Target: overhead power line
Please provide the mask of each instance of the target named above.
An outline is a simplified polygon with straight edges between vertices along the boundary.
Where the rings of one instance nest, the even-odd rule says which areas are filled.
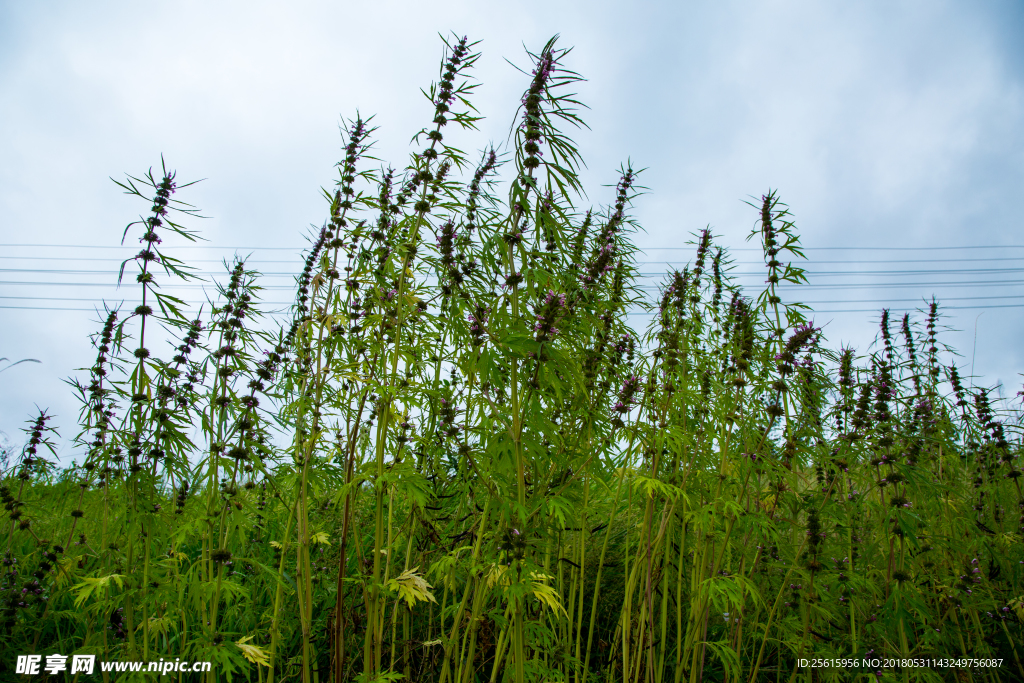
[[[923,298],[913,299],[839,299],[817,300],[804,300],[799,303],[810,305],[838,305],[871,303],[883,306],[887,304],[908,303],[929,304],[927,300]],[[0,300],[19,301],[73,301],[78,302],[113,303],[113,300],[92,298],[70,297],[12,296],[0,296]],[[1020,295],[987,296],[977,297],[947,297],[938,302],[943,309],[960,307],[945,306],[946,302],[969,301],[988,301],[1009,300],[1014,301],[1024,299],[1024,294]],[[256,299],[254,303],[258,306],[292,306],[295,301],[269,301]],[[202,305],[210,302],[207,300],[183,300],[183,303],[190,305]],[[646,302],[653,305],[657,303],[657,299],[651,299]],[[40,308],[39,310],[60,310],[58,309]]]
[[[838,247],[806,247],[802,245],[798,247],[803,251],[918,251],[941,250],[988,249],[1012,249],[1017,248],[1024,249],[1024,245],[979,245],[957,246],[911,247],[850,247],[846,246]],[[659,247],[636,245],[641,251],[652,250],[694,250],[695,246],[685,247]],[[749,251],[762,252],[764,249],[753,247],[743,247],[739,248],[726,248],[729,252],[740,251]]]
[[[819,310],[817,309],[806,312],[810,316],[821,314],[850,313],[878,313],[880,308],[865,308],[861,309],[825,309]],[[1009,304],[1005,305],[962,306],[943,306],[941,310],[945,311],[952,310],[973,310],[1007,308],[1024,308],[1024,304]],[[657,315],[657,312],[645,312],[643,313],[631,313],[627,315],[640,316],[648,316]],[[911,311],[912,309],[901,308],[897,310]]]
[[[827,305],[861,303],[876,303],[880,304],[893,303],[905,303],[909,302],[926,303],[922,298],[912,299],[838,299],[816,301],[808,300],[799,302],[805,304],[823,304]],[[60,301],[72,301],[99,302],[104,299],[90,298],[59,297],[18,296],[0,296],[0,300]],[[950,301],[1001,300],[1006,299],[1014,300],[1024,299],[1024,295],[1008,295],[1004,296],[970,297],[954,297],[944,298],[938,303],[943,304]],[[256,300],[253,302],[260,306],[277,306],[281,305],[290,306],[295,301],[287,301],[283,302],[275,301]],[[186,305],[205,304],[208,300],[183,300]]]
[[[1019,286],[1024,285],[1024,280],[973,280],[969,281],[912,282],[880,283],[811,283],[796,285],[778,286],[780,292],[839,289],[849,290],[864,289],[963,287]],[[35,281],[0,281],[0,285],[23,286],[47,286],[94,287],[116,289],[141,287],[139,283],[131,282],[123,282],[119,285],[111,282],[52,282],[33,280]],[[190,284],[168,283],[161,287],[161,291],[172,291],[176,289],[200,289],[213,288],[216,283],[206,282],[202,284]],[[261,284],[260,289],[268,290],[295,289],[294,285],[273,285]],[[638,289],[661,289],[663,285],[655,284],[633,286]]]
[[[1024,273],[1024,268],[979,268],[975,269],[897,270],[818,271],[804,270],[804,275],[829,277],[859,275],[887,275],[894,276],[917,275],[945,275],[958,274],[967,275],[1017,273]],[[119,271],[113,270],[45,269],[0,268],[0,273],[25,273],[55,275],[92,275],[117,276]],[[193,270],[186,271],[189,275],[214,277],[228,275],[227,271],[206,271]],[[259,272],[260,277],[294,277],[299,273],[290,271],[276,272]],[[730,272],[731,277],[764,277],[764,271],[754,272]],[[641,272],[636,273],[638,277],[647,278],[666,277],[666,272]],[[159,273],[162,269],[158,264],[151,272]]]
[[[17,281],[0,281],[0,285],[33,286],[63,286],[86,287],[100,287],[116,289],[141,287],[141,284],[134,282],[123,282],[119,284],[107,282],[103,283],[94,282],[90,283],[76,282]],[[215,283],[206,282],[205,284],[187,284],[171,283],[161,287],[161,291],[168,291],[179,288],[196,289],[213,288]],[[284,289],[295,290],[295,285],[265,285],[261,284],[260,288],[265,290],[276,289]]]
[[[888,263],[951,263],[1024,261],[1024,256],[1014,257],[966,258],[930,259],[901,259],[821,260],[805,261],[809,264],[865,264]],[[119,263],[124,262],[125,258],[71,257],[33,256],[0,256],[0,260],[34,260],[49,261],[98,262]],[[693,261],[667,260],[639,261],[632,262],[638,265],[687,265]],[[260,264],[302,264],[301,252],[296,252],[295,258],[287,260],[269,260],[259,259],[254,262]],[[729,266],[742,265],[764,265],[763,261],[730,261]],[[222,263],[225,259],[189,259],[188,263]],[[806,263],[798,260],[797,264]]]
[[[1024,273],[1024,268],[1001,267],[936,268],[875,270],[862,268],[878,264],[954,264],[1020,262],[1024,260],[1022,256],[995,255],[990,257],[885,259],[867,258],[797,262],[802,266],[829,265],[847,265],[861,268],[857,270],[804,270],[811,282],[799,285],[779,284],[778,291],[783,297],[799,292],[799,298],[812,291],[900,289],[915,288],[937,295],[936,289],[987,287],[1014,288],[1024,285],[1024,279],[999,279],[1012,274]],[[296,277],[303,250],[300,245],[289,247],[241,247],[195,244],[168,247],[165,252],[170,254],[180,249],[230,250],[275,252],[291,251],[295,258],[287,260],[251,258],[248,263],[255,265],[292,264],[296,270],[260,272],[265,282]],[[936,250],[1024,249],[1024,245],[972,245],[959,247],[805,247],[809,251],[919,252],[923,255]],[[118,289],[142,286],[132,281],[133,270],[127,282],[65,282],[56,277],[46,281],[0,281],[0,286],[25,287],[62,287]],[[50,276],[102,276],[114,279],[117,270],[61,268],[0,268],[0,273]],[[1010,294],[1003,296],[953,297],[936,297],[945,310],[1017,307],[1017,304],[946,305],[953,302],[1016,301],[1024,296]],[[213,293],[217,279],[225,276],[227,271],[197,270],[190,273],[202,279],[188,284],[173,282],[162,283],[164,292],[198,289]],[[635,284],[634,289],[649,292],[663,288],[664,284],[650,283],[651,279],[667,277],[667,271],[650,271],[650,266],[684,264],[692,261],[668,259],[664,261],[645,260],[634,263],[649,267],[637,275],[648,284]],[[126,259],[84,256],[2,255],[0,259],[11,260],[99,263],[119,263]],[[909,302],[928,303],[922,299],[849,299],[803,300],[807,305],[844,306],[855,304],[892,305]],[[138,248],[133,246],[26,244],[5,244],[5,248],[62,249],[104,249],[131,253]],[[733,266],[763,266],[763,261],[732,261],[725,271],[742,287],[745,278],[764,278],[764,270],[738,271]],[[88,298],[21,296],[0,296],[5,301],[101,302],[103,297]],[[901,282],[820,282],[818,278],[871,278],[875,276],[899,277]],[[937,275],[951,277],[977,275],[993,277],[980,280],[943,279],[938,281],[902,280],[906,278]],[[88,311],[94,309],[3,305],[4,309],[70,311]],[[294,284],[260,284],[263,290],[294,291]],[[695,245],[684,247],[645,247],[647,251],[695,251]],[[871,312],[877,309],[844,309],[815,311],[840,313]],[[223,263],[226,259],[205,259],[189,260],[195,264]],[[262,302],[266,306],[290,306],[291,302]],[[740,248],[729,251],[761,252],[760,248]],[[437,276],[429,274],[428,282]]]
[[[97,312],[97,308],[44,307],[0,305],[0,309],[44,311],[66,311]],[[973,306],[943,306],[941,310],[945,311],[952,310],[974,310],[1008,308],[1024,308],[1024,303],[1020,304],[1000,304]],[[844,313],[878,313],[879,307],[874,308],[852,309],[817,309],[808,311],[809,315]],[[277,311],[263,311],[264,316],[290,316],[291,312]],[[656,312],[630,312],[627,316],[647,316],[656,315]],[[910,311],[914,309],[901,308],[897,309]]]
[[[1016,261],[1024,261],[1024,256],[1019,257],[973,258],[939,259],[894,259],[888,260],[868,259],[854,260],[818,260],[796,261],[797,266],[801,263],[816,264],[863,264],[886,263],[952,263],[975,262]],[[661,264],[670,265],[691,263],[691,261],[679,261],[666,260],[662,261],[636,261],[637,264]],[[729,265],[765,265],[763,261],[732,261]],[[19,258],[17,257],[2,257],[6,258]]]
[[[252,251],[300,251],[304,248],[298,245],[283,247],[260,247],[228,246],[201,244],[185,244],[166,247],[165,249],[218,249]],[[64,248],[87,249],[136,249],[140,247],[128,245],[84,245],[62,244],[0,244],[0,248],[16,248],[20,247],[43,248]]]
[[[26,300],[49,301],[75,301],[98,302],[102,299],[92,298],[52,297],[19,296],[0,296],[0,300]],[[257,299],[253,302],[260,306],[286,305],[291,306],[294,301],[282,302],[274,302],[259,300]],[[207,300],[182,300],[187,304],[206,304]]]
[[[988,249],[1024,249],[1024,245],[966,245],[964,246],[925,246],[903,247],[885,247],[873,246],[869,247],[847,246],[822,247],[800,246],[803,251],[924,251],[947,250]],[[234,246],[203,244],[184,244],[166,247],[169,249],[214,249],[256,251],[292,250],[300,251],[304,248],[300,245],[275,247]],[[0,248],[17,248],[21,247],[46,248],[126,249],[139,248],[128,245],[95,245],[10,243],[12,244],[0,244]],[[636,245],[639,250],[694,250],[696,246],[680,247],[665,247]],[[762,248],[752,247],[740,247],[738,248],[727,248],[728,251],[750,251],[761,252]]]

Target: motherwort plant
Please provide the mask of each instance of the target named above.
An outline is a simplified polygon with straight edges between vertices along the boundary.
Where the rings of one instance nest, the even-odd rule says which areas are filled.
[[[6,653],[94,653],[107,659],[211,661],[207,680],[584,682],[779,681],[811,676],[801,659],[894,659],[895,670],[854,670],[854,674],[918,680],[965,680],[935,657],[1003,662],[967,676],[1008,681],[1024,676],[1024,505],[1019,414],[965,377],[941,339],[946,320],[934,299],[901,318],[883,310],[875,347],[830,349],[825,332],[795,294],[806,278],[795,219],[774,190],[752,201],[750,238],[764,253],[765,286],[744,290],[730,275],[733,259],[711,227],[692,234],[693,261],[651,288],[637,268],[632,205],[642,190],[640,170],[626,163],[603,205],[589,205],[578,175],[582,160],[567,131],[581,124],[569,51],[552,39],[529,58],[506,146],[462,151],[480,118],[473,104],[478,43],[456,37],[446,41],[437,82],[425,89],[424,122],[407,161],[389,166],[372,157],[374,119],[358,115],[346,122],[337,176],[295,279],[294,302],[278,329],[261,302],[260,277],[245,258],[235,257],[208,303],[193,312],[164,287],[193,273],[160,246],[196,237],[183,223],[198,213],[177,198],[185,188],[167,168],[120,184],[152,208],[126,232],[142,246],[122,267],[122,279],[134,272],[137,301],[102,312],[87,378],[70,382],[83,400],[74,464],[61,467],[42,455],[55,444],[54,421],[46,412],[31,420],[24,452],[0,470],[6,542],[0,573],[0,648]]]

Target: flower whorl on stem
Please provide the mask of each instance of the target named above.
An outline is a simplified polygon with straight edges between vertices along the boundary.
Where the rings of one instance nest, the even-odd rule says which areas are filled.
[[[534,330],[538,342],[551,341],[560,331],[555,326],[560,318],[564,315],[566,307],[566,295],[549,290],[536,309]]]

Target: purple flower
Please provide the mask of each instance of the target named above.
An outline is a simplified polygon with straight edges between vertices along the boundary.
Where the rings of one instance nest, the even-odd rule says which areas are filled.
[[[535,318],[536,322],[533,329],[537,333],[536,340],[540,342],[549,341],[559,333],[559,329],[555,326],[558,320],[564,315],[566,307],[566,295],[557,293],[549,289],[547,293],[535,309]]]
[[[628,413],[634,404],[636,395],[640,389],[640,381],[638,375],[631,375],[624,383],[618,395],[618,401],[612,409],[618,413]]]

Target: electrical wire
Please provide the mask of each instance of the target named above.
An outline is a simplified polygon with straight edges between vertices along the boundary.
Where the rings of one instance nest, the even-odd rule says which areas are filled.
[[[817,247],[799,246],[802,251],[922,251],[945,250],[986,249],[1008,249],[1017,248],[1024,249],[1024,245],[968,245],[964,246],[866,247],[837,246],[833,247]],[[127,245],[94,245],[9,243],[11,244],[0,244],[0,248],[15,248],[22,247],[45,248],[88,248],[92,249],[115,248],[134,248]],[[197,244],[174,246],[175,249],[198,248],[255,251],[260,250],[294,250],[295,246],[269,247],[255,247]],[[639,250],[644,251],[651,249],[656,250],[692,250],[694,247],[664,247],[636,245]],[[761,252],[762,248],[750,247],[730,248],[729,251],[754,251]]]
[[[896,282],[832,283],[810,282],[798,285],[780,284],[777,291],[783,295],[793,291],[833,290],[840,288],[846,290],[922,288],[933,288],[1015,287],[1024,285],[1024,280],[993,279],[989,280],[960,280]],[[926,275],[987,275],[1000,276],[1024,272],[1024,268],[996,268],[872,270],[804,270],[807,276],[825,277],[876,276],[905,277]],[[816,264],[860,266],[887,263],[917,263],[921,264],[1024,261],[1023,256],[979,258],[874,259],[815,261]],[[1024,249],[1024,245],[970,245],[958,247],[803,247],[809,251],[902,251],[925,252],[939,250],[993,249]],[[301,247],[237,247],[206,245],[182,245],[166,249],[168,254],[177,249],[195,249],[259,251],[292,251],[298,258],[291,260],[271,260],[249,259],[250,264],[300,264]],[[52,275],[113,276],[117,271],[37,268],[0,268],[0,273]],[[139,283],[125,282],[120,284],[87,282],[0,281],[0,285],[43,287],[140,287]],[[1008,300],[1024,298],[1019,295],[981,297],[940,297],[943,310],[1019,307],[1017,304],[993,304],[950,307],[946,302]],[[802,302],[807,304],[832,306],[865,303],[884,305],[912,302],[929,303],[923,299],[832,299]],[[23,256],[4,255],[1,259],[96,262],[125,262],[119,258]],[[0,244],[7,248],[118,249],[135,251],[129,246],[25,244]],[[92,298],[0,296],[4,300],[39,301],[98,301]],[[170,293],[177,289],[205,289],[216,285],[211,282],[189,284],[165,283],[163,291]],[[5,309],[86,311],[93,309],[22,306],[0,306]],[[765,272],[737,272],[729,267],[725,272],[737,279],[752,277],[763,277]],[[640,247],[641,251],[693,251],[693,246],[683,247]],[[264,278],[295,278],[297,273],[291,271],[259,273]],[[189,274],[200,277],[219,277],[226,274],[220,271],[198,270]],[[639,272],[641,279],[666,278],[666,272]],[[264,284],[263,290],[294,290],[294,285]],[[646,261],[634,262],[638,265],[663,264],[670,267],[683,261]],[[876,309],[844,309],[832,311],[820,310],[815,313],[871,312]],[[637,290],[660,290],[663,284],[636,284]],[[194,259],[190,263],[223,263],[226,259]],[[759,261],[733,261],[729,265],[764,265]],[[757,248],[740,248],[729,251],[762,251]],[[264,302],[265,306],[292,304],[282,302]]]
[[[941,250],[988,249],[1004,249],[1019,248],[1024,249],[1024,245],[979,245],[957,246],[910,247],[808,247],[797,245],[801,251],[918,251]],[[644,251],[649,249],[658,250],[692,250],[694,247],[646,247],[642,245],[636,245],[639,250]],[[753,247],[742,247],[740,248],[729,248],[728,251],[749,251],[762,252],[764,249]]]
[[[906,276],[913,275],[974,275],[1016,273],[1024,273],[1024,268],[992,268],[988,269],[952,269],[930,270],[878,270],[856,271],[820,271],[804,270],[804,275],[832,277],[872,275]],[[49,275],[92,275],[113,276],[118,275],[118,271],[62,269],[34,269],[0,268],[0,273],[27,273]],[[192,276],[208,276],[213,277],[226,275],[226,271],[207,271],[191,270],[186,272]],[[297,273],[289,271],[277,272],[259,272],[260,277],[295,277]],[[638,272],[637,276],[645,279],[666,277],[666,272]],[[764,272],[731,272],[732,277],[762,277]]]
[[[951,259],[882,259],[860,260],[814,260],[813,264],[861,264],[890,263],[949,263],[984,262],[1024,261],[1024,256],[1019,257],[961,258]],[[126,260],[122,258],[72,257],[37,256],[0,256],[0,260],[33,260],[56,261],[105,262],[121,263]],[[687,265],[693,261],[671,260],[658,260],[654,261],[633,261],[638,265]],[[256,263],[293,264],[302,262],[301,253],[296,251],[296,257],[288,260],[268,260],[258,259]],[[226,259],[190,259],[189,263],[223,263]],[[764,261],[730,261],[728,265],[764,265]],[[171,254],[173,250],[166,250],[162,253]]]
[[[892,303],[919,302],[930,303],[922,299],[852,299],[848,300],[803,301],[800,303],[814,304],[881,303],[879,304]],[[0,300],[26,300],[49,301],[97,301],[96,298],[46,297],[26,296],[0,296]],[[1024,295],[1009,295],[1005,296],[967,297],[955,297],[943,298],[940,303],[951,301],[996,300],[1009,299],[1024,299]],[[294,302],[272,302],[260,300],[254,300],[257,304],[266,305],[290,305]],[[187,304],[200,304],[207,303],[207,300],[183,300]]]
[[[816,309],[806,312],[811,316],[827,314],[862,313],[879,313],[881,308],[886,308],[891,311],[911,311],[919,309],[913,309],[893,307],[875,307],[873,308],[845,309]],[[97,312],[99,308],[44,307],[43,307],[0,305],[0,309],[35,311],[64,311]],[[982,310],[1008,308],[1024,308],[1024,304],[1008,304],[1003,305],[951,306],[942,306],[941,311],[964,310]],[[261,312],[261,316],[292,316],[291,311],[270,310]],[[658,314],[650,312],[627,312],[626,316],[652,316]]]

